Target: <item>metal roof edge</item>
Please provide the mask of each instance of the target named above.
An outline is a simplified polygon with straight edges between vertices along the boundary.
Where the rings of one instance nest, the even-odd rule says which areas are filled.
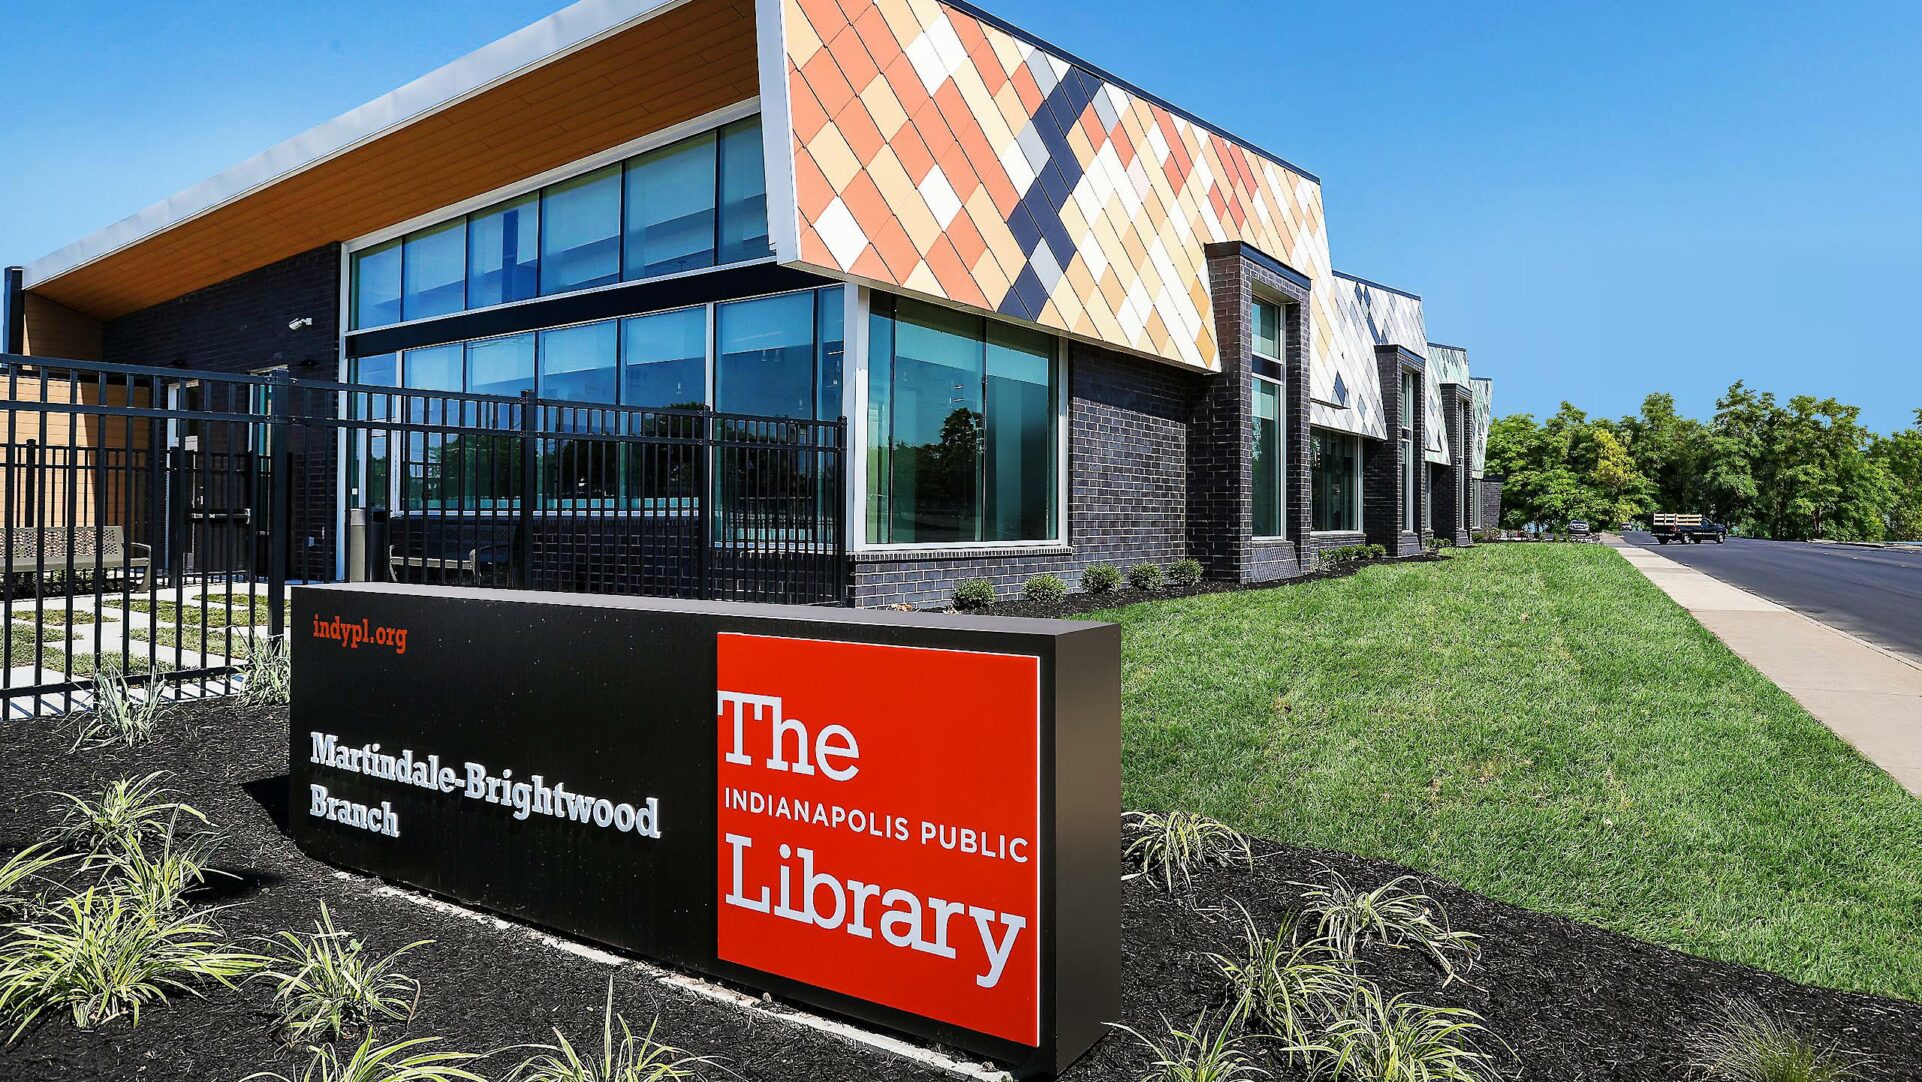
[[[1343,271],[1339,270],[1333,270],[1334,276],[1414,300],[1421,301],[1421,296],[1415,293]]]

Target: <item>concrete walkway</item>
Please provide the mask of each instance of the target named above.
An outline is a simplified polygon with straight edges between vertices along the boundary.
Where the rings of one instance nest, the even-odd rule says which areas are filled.
[[[1905,659],[1768,600],[1729,585],[1647,549],[1615,543],[1617,550],[1740,656],[1798,700],[1809,711],[1913,793],[1922,797],[1922,669]]]

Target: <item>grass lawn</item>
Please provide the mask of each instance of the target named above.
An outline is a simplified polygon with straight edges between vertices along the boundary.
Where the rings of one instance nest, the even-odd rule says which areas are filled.
[[[47,606],[41,614],[40,622],[44,625],[63,627],[69,623],[76,625],[93,624],[100,618],[111,621],[117,618],[110,614],[99,614],[87,609],[72,609],[70,618],[66,605],[60,606]],[[12,620],[32,623],[36,616],[31,608],[15,608]]]
[[[170,653],[176,645],[184,650],[219,656],[228,656],[228,632],[225,625],[210,625],[204,628],[195,625],[184,628],[161,627],[157,628],[134,628],[130,634],[132,639],[142,642],[153,641],[158,643],[162,654]],[[236,621],[231,636],[231,658],[246,658],[253,641],[253,635]],[[203,629],[205,634],[204,651],[202,641]]]
[[[222,593],[209,593],[206,598],[204,609],[199,601],[190,601],[183,605],[170,601],[151,602],[145,599],[107,602],[134,612],[153,613],[156,620],[179,625],[219,627],[234,625],[263,625],[268,622],[271,606],[263,595],[251,600],[243,593],[236,593],[231,602]]]
[[[1922,1000],[1922,805],[1731,652],[1615,553],[1599,545],[1495,545],[1459,552],[1447,563],[1372,567],[1345,579],[1128,606],[1096,615],[1124,624],[1124,788],[1127,807],[1194,809],[1270,838],[1400,861],[1509,902],[1558,913],[1703,956],[1755,965],[1807,983]]]
[[[34,645],[36,640],[64,644],[67,637],[63,628],[47,625],[38,627],[18,624],[8,627],[11,655],[15,667],[30,667],[33,663]]]

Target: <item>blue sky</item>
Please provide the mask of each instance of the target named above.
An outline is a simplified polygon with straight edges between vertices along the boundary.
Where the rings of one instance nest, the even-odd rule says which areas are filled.
[[[1497,379],[1497,412],[1552,412],[1564,397],[1603,416],[1632,412],[1648,391],[1671,391],[1684,411],[1704,416],[1733,379],[1780,393],[1831,395],[1861,406],[1871,427],[1900,428],[1922,404],[1922,364],[1913,336],[1922,305],[1922,48],[1922,3],[1330,4],[1036,0],[987,3],[990,9],[1075,53],[1248,138],[1322,176],[1336,266],[1423,294],[1432,339],[1468,347],[1476,370]],[[0,50],[11,101],[0,113],[0,263],[26,262],[546,14],[559,0],[338,0],[306,6],[206,0],[147,5],[71,0],[11,21]]]

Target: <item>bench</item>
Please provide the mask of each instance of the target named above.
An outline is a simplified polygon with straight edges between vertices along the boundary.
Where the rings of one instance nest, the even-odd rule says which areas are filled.
[[[12,529],[5,574],[10,575],[49,575],[70,570],[77,575],[91,574],[97,567],[102,573],[131,575],[135,587],[143,585],[151,564],[150,546],[136,543],[128,545],[121,526],[80,527],[17,527]]]
[[[417,521],[396,523],[392,530],[401,537],[387,546],[388,576],[394,582],[476,582],[512,561],[515,530],[447,522]]]

